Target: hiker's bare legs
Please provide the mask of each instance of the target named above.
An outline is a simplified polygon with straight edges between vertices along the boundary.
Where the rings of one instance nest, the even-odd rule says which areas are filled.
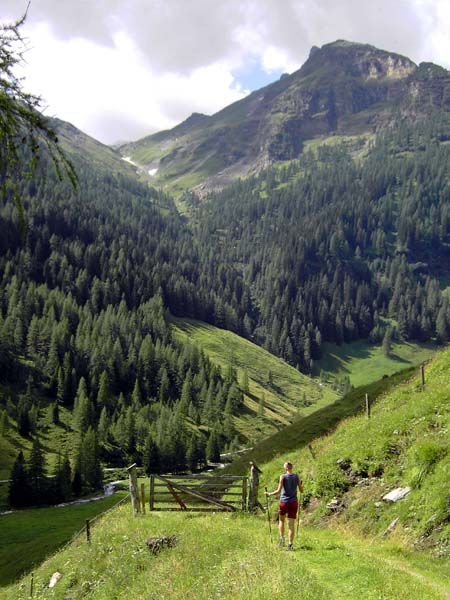
[[[292,544],[294,539],[296,519],[289,518],[288,521],[288,530],[289,528],[288,535],[288,540],[289,544]]]
[[[280,539],[284,539],[285,523],[285,515],[279,515],[279,531]]]

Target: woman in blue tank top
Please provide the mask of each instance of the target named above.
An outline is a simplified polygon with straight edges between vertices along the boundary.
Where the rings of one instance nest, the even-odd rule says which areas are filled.
[[[285,522],[286,514],[288,517],[288,550],[292,550],[295,531],[295,523],[298,509],[297,488],[302,494],[303,490],[303,484],[298,475],[292,472],[293,466],[291,462],[287,461],[284,465],[285,473],[281,475],[279,481],[277,489],[272,492],[264,492],[268,496],[277,495],[281,493],[279,507],[279,522],[280,546],[284,546],[285,542],[284,531],[285,533]]]

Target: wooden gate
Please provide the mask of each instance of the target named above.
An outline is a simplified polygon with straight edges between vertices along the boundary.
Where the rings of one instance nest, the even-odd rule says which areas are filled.
[[[174,475],[166,476],[154,474],[150,476],[150,494],[149,498],[150,510],[163,511],[185,510],[190,511],[227,511],[246,510],[247,504],[247,477],[222,475]]]

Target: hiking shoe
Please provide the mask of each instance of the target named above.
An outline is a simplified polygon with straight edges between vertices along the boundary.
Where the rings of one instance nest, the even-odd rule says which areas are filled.
[[[291,543],[289,543],[287,547],[288,551],[293,551],[293,544]]]
[[[280,547],[284,547],[285,543],[285,539],[282,537],[280,537],[279,541],[279,545]]]

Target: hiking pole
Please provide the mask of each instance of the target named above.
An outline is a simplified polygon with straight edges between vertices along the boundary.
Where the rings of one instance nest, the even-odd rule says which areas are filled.
[[[270,541],[272,545],[272,536],[271,523],[270,516],[269,501],[267,493],[267,487],[265,487],[266,497],[266,506],[268,519],[269,527]]]
[[[296,535],[298,541],[299,530],[300,516],[300,501],[298,507],[297,524],[297,528]]]

